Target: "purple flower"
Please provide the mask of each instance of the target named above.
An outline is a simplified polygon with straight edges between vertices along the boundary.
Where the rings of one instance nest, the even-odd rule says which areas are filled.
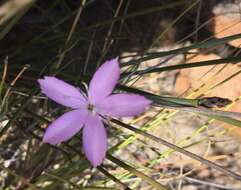
[[[43,142],[52,144],[53,145],[60,143],[69,139],[77,133],[83,126],[83,148],[87,158],[91,163],[95,167],[101,164],[105,156],[107,148],[107,139],[106,131],[102,122],[104,116],[119,117],[125,117],[138,115],[145,111],[145,108],[150,105],[151,101],[139,95],[120,93],[122,94],[111,94],[120,77],[120,67],[117,58],[105,62],[96,72],[90,82],[88,93],[88,97],[75,87],[65,82],[54,77],[46,76],[42,79],[38,80],[43,93],[51,99],[64,106],[72,108],[73,110],[66,113],[59,117],[47,128],[43,138]]]

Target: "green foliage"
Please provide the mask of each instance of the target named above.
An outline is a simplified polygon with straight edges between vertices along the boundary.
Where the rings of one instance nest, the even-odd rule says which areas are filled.
[[[185,147],[191,146],[191,139],[205,132],[211,122],[215,120],[241,127],[241,114],[225,111],[220,111],[202,107],[199,103],[201,98],[191,98],[167,96],[146,91],[129,85],[128,81],[136,77],[143,77],[151,73],[158,73],[190,68],[222,64],[226,65],[240,63],[241,56],[232,56],[216,60],[202,61],[189,64],[183,63],[177,65],[154,67],[139,69],[145,61],[154,59],[186,54],[191,50],[218,46],[233,40],[241,38],[241,34],[194,43],[188,46],[168,51],[152,52],[145,51],[141,54],[130,57],[130,61],[122,61],[123,72],[121,76],[121,82],[118,86],[117,90],[141,94],[153,101],[153,107],[158,108],[158,113],[147,121],[142,121],[139,128],[133,127],[134,119],[127,123],[112,118],[107,126],[109,133],[109,148],[106,161],[100,167],[93,169],[86,160],[82,152],[82,147],[79,134],[69,141],[57,146],[46,145],[41,142],[43,133],[50,121],[59,116],[65,110],[46,100],[40,93],[36,80],[44,75],[57,75],[81,88],[88,82],[92,73],[105,58],[111,55],[112,48],[110,43],[122,37],[101,34],[105,39],[101,41],[106,43],[106,51],[101,51],[100,55],[96,55],[92,47],[99,40],[94,38],[99,29],[107,28],[110,33],[114,24],[145,15],[151,14],[185,4],[187,1],[177,1],[168,4],[109,18],[99,22],[97,21],[84,27],[79,27],[78,23],[89,7],[96,3],[96,1],[83,1],[74,8],[70,1],[62,1],[56,0],[49,3],[47,7],[33,0],[17,10],[5,23],[0,23],[0,39],[6,44],[11,31],[18,30],[18,26],[25,25],[21,22],[29,9],[31,18],[31,11],[39,10],[42,16],[48,20],[36,21],[32,30],[41,31],[34,33],[30,39],[26,38],[27,43],[17,43],[5,48],[1,47],[1,57],[9,57],[8,63],[0,64],[1,79],[0,84],[0,185],[4,190],[13,189],[89,189],[93,190],[128,189],[139,189],[143,187],[151,189],[158,189],[162,190],[169,189],[170,177],[176,177],[177,175],[162,172],[154,167],[173,154],[178,152],[202,163],[236,180],[240,180],[241,176],[213,162],[187,151]],[[190,137],[184,137],[182,141],[173,144],[166,141],[161,138],[151,134],[154,129],[160,128],[168,122],[180,111],[186,112],[207,117],[209,122],[203,126],[198,126]],[[156,155],[145,163],[134,163],[125,159],[126,148],[134,144]],[[200,2],[198,0],[192,2],[174,21],[170,23],[169,27],[154,40],[152,44],[159,40],[179,21],[195,6]],[[144,138],[158,143],[158,148],[154,148],[149,144],[143,143]],[[224,84],[241,73],[237,72],[237,74],[223,80]],[[159,148],[163,145],[167,147],[163,152]],[[26,37],[21,31],[20,36]],[[83,49],[84,53],[77,55]],[[113,12],[118,14],[118,9]],[[121,60],[125,60],[119,54]],[[87,35],[91,34],[91,38]]]

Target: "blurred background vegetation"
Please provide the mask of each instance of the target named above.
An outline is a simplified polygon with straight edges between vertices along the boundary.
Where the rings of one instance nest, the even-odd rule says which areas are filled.
[[[240,52],[241,37],[240,10],[241,2],[237,0],[84,0],[80,1],[62,0],[45,1],[29,0],[0,0],[0,189],[6,190],[35,189],[53,190],[66,189],[171,189],[196,190],[241,189],[241,148],[240,144],[241,132],[241,103],[240,66],[241,56]],[[105,60],[119,56],[122,72],[121,79],[116,91],[132,92],[142,94],[153,101],[153,106],[142,115],[136,118],[112,119],[107,125],[109,150],[103,165],[93,169],[83,155],[81,141],[81,132],[69,141],[58,146],[52,146],[42,143],[42,136],[49,123],[67,110],[49,100],[41,94],[36,79],[46,75],[56,76],[80,88],[84,88],[95,71]]]

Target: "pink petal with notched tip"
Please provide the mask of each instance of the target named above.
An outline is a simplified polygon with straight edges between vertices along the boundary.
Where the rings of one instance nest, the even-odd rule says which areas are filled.
[[[49,143],[53,145],[66,141],[76,134],[82,127],[85,123],[88,113],[88,111],[84,109],[80,109],[82,110],[76,110],[68,112],[64,114],[60,117],[55,120],[47,129],[44,135],[43,142],[45,143]]]
[[[109,96],[96,106],[96,111],[101,114],[116,117],[124,117],[135,116],[140,114],[144,112],[146,108],[150,105],[151,101],[142,96],[133,94],[115,94]]]
[[[118,60],[117,58],[109,61],[106,61],[95,73],[93,77],[90,82],[88,95],[89,97],[90,102],[93,104],[95,104],[103,99],[109,95],[110,95],[118,81],[120,76],[120,69]]]
[[[51,99],[60,104],[64,106],[70,107],[75,109],[78,108],[82,108],[87,107],[87,101],[78,89],[71,85],[55,77],[49,77],[47,76],[43,78],[45,79],[38,79],[42,93],[43,93]]]
[[[96,167],[102,163],[104,158],[105,158],[107,147],[107,138],[106,131],[102,122],[98,116],[89,115],[89,116],[86,122],[85,126],[83,130],[83,146],[85,154],[87,158],[90,162],[93,167]]]

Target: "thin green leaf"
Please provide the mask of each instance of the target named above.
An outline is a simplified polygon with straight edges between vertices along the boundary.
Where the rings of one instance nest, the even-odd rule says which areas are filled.
[[[124,16],[117,17],[111,18],[113,19],[106,20],[102,22],[96,23],[86,27],[78,31],[81,32],[87,31],[89,30],[104,26],[107,26],[112,23],[117,21],[121,21],[132,18],[139,16],[148,14],[171,8],[178,6],[179,6],[186,3],[186,1],[185,0],[181,1],[179,0],[179,1],[172,3],[170,3],[164,6],[163,5],[154,7],[144,10],[128,14]]]
[[[220,45],[228,42],[233,40],[240,39],[241,37],[241,33],[233,35],[218,39],[214,39],[203,42],[198,43],[191,45],[187,47],[180,48],[168,51],[157,52],[151,53],[147,53],[145,57],[138,59],[132,60],[122,64],[124,66],[126,66],[141,62],[146,61],[157,58],[166,56],[175,55],[181,54],[189,51],[194,49],[203,48],[208,48]]]
[[[202,163],[211,167],[234,178],[238,180],[241,180],[241,175],[240,175],[229,170],[223,168],[223,167],[216,164],[215,163],[205,159],[195,154],[177,146],[166,141],[158,137],[152,135],[144,131],[138,129],[130,125],[124,123],[120,121],[115,119],[111,119],[111,123],[112,122],[121,126],[134,132],[150,139],[154,141],[164,145],[187,156],[201,162]]]
[[[164,96],[161,96],[144,91],[137,89],[133,87],[129,87],[124,85],[118,85],[118,88],[121,90],[128,91],[126,92],[136,93],[142,95],[156,103],[161,105],[165,105],[175,107],[186,106],[190,106],[197,107],[198,105],[198,99],[192,99],[180,98]]]
[[[125,91],[140,94],[153,101],[154,105],[155,105],[166,108],[173,109],[179,109],[185,111],[189,111],[187,112],[202,114],[207,116],[211,118],[214,118],[221,121],[234,125],[238,127],[241,127],[241,121],[229,117],[241,118],[241,113],[236,112],[232,112],[216,110],[209,109],[201,107],[198,107],[198,105],[199,99],[187,99],[183,98],[169,97],[161,96],[146,92],[132,87],[128,87],[123,85],[119,85],[118,88]]]
[[[111,174],[105,169],[101,166],[98,166],[97,169],[101,172],[107,177],[113,181],[121,187],[121,189],[126,190],[131,190],[127,185],[121,182],[121,181]]]
[[[241,127],[241,121],[239,120],[228,117],[223,116],[211,115],[205,115],[207,116],[210,118],[225,122],[225,123],[233,125],[239,127]],[[206,114],[202,114],[204,115]]]
[[[168,190],[168,188],[166,187],[154,180],[143,173],[137,170],[133,167],[114,157],[110,154],[107,154],[106,158],[113,162],[119,166],[125,169],[142,179],[150,184],[154,187],[159,190]]]
[[[134,72],[130,72],[122,73],[121,77],[131,76],[138,75],[142,75],[152,73],[156,73],[154,72],[160,73],[160,72],[176,70],[181,69],[192,68],[206,66],[212,65],[227,64],[232,64],[241,62],[241,56],[236,56],[238,57],[231,57],[220,59],[206,61],[194,62],[186,64],[181,64],[169,66],[164,66],[156,68],[147,69],[143,70],[139,70]],[[139,60],[140,62],[145,61],[145,58]],[[149,58],[146,60],[155,59],[153,58]]]

